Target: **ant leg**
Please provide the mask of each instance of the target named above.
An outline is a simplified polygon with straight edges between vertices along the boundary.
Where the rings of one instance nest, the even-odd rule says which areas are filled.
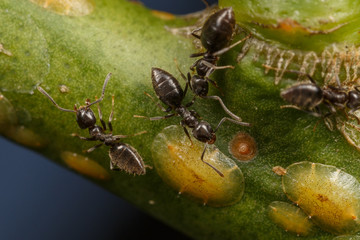
[[[218,124],[214,131],[214,134],[222,124],[223,122],[227,120],[233,123],[244,126],[251,126],[251,124],[249,123],[243,122],[236,120],[226,117],[223,117]]]
[[[200,31],[201,29],[202,31],[202,27],[195,29],[191,32],[191,35],[195,37],[196,38],[200,39],[202,37],[199,35],[195,34],[195,33]]]
[[[139,135],[147,133],[147,131],[142,131],[134,134],[128,135],[115,135],[112,137],[116,140],[119,140],[123,138],[133,137]]]
[[[242,42],[246,40],[251,37],[251,34],[248,35],[242,39],[229,46],[218,51],[213,54],[213,56],[217,56],[221,55],[226,52],[233,48]]]
[[[155,104],[156,104],[159,109],[160,107],[160,110],[164,112],[168,112],[172,110],[170,107],[167,109],[166,109],[157,102],[155,100],[151,95],[146,92],[143,93],[150,98],[154,103]]]
[[[323,116],[319,113],[312,111],[308,111],[301,108],[297,106],[293,105],[284,105],[280,106],[281,109],[286,108],[293,108],[307,113],[316,117],[321,117]]]
[[[206,80],[209,82],[220,91],[221,95],[224,96],[224,92],[222,90],[217,84],[215,81],[207,77],[206,76]]]
[[[187,79],[181,70],[176,59],[174,59],[177,69],[180,73],[181,76],[190,87],[191,88],[190,84],[191,76],[189,72],[187,75]]]
[[[140,118],[146,118],[152,121],[160,120],[162,119],[166,119],[172,117],[176,115],[176,113],[171,113],[173,114],[170,114],[163,116],[150,117],[135,115],[133,115],[133,117]]]
[[[114,110],[114,94],[112,97],[112,108],[111,112],[109,116],[108,124],[110,132],[111,134],[113,130],[112,126],[112,122],[111,124],[113,118]]]
[[[230,111],[225,105],[220,97],[216,96],[205,96],[201,98],[206,98],[213,99],[219,101],[220,104],[226,113],[234,119],[238,121],[242,121],[242,119]]]
[[[180,123],[183,128],[183,129],[185,133],[189,139],[191,143],[192,147],[193,145],[193,143],[189,133],[186,127],[186,125],[183,120],[180,122]]]
[[[106,130],[106,126],[105,123],[102,118],[102,113],[100,108],[100,104],[98,103],[97,105],[98,109],[98,113],[100,121],[103,127],[104,132]],[[95,97],[96,102],[98,100],[96,96]]]
[[[217,66],[210,63],[206,61],[202,61],[202,63],[206,66],[210,68],[210,69],[205,76],[205,78],[208,78],[210,75],[214,70],[225,69],[229,68],[234,69],[234,66],[230,65],[222,66]]]
[[[203,160],[208,144],[209,143],[205,143],[204,149],[201,156],[201,161],[212,168],[212,169],[216,171],[216,173],[217,173],[222,177],[224,177],[223,173],[209,163],[204,161],[204,158]]]
[[[100,144],[94,146],[85,151],[85,152],[89,153],[102,146],[104,143],[100,143]]]
[[[338,75],[336,75],[336,83],[337,83],[339,88],[341,89],[341,83]]]
[[[210,8],[209,7],[209,3],[205,0],[202,0],[202,2],[206,5],[206,9]]]
[[[190,58],[193,58],[203,56],[207,53],[205,52],[201,53],[195,53],[190,55]],[[194,67],[199,60],[195,62],[190,68],[192,71],[193,69],[191,68],[195,68]]]
[[[193,105],[195,101],[196,97],[196,95],[195,95],[192,100],[192,101],[186,104],[185,107],[187,108]]]
[[[358,110],[360,108],[355,108],[357,109],[351,110],[349,111],[348,114],[353,117],[357,120],[358,124],[360,124],[360,120],[359,117],[354,114],[354,112]]]
[[[98,140],[94,137],[83,137],[79,135],[76,133],[72,133],[71,136],[73,137],[77,137],[82,140],[89,141],[95,141]]]

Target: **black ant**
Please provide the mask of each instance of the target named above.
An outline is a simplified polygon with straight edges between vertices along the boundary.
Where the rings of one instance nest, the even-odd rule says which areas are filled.
[[[213,168],[221,177],[225,177],[221,172],[209,163],[205,162],[203,158],[208,144],[212,144],[216,141],[216,137],[215,133],[224,121],[228,120],[234,123],[245,126],[250,126],[250,124],[225,117],[224,116],[214,130],[208,122],[199,120],[199,115],[193,110],[187,110],[194,103],[193,101],[183,106],[182,102],[187,92],[188,84],[186,84],[185,90],[182,89],[177,79],[167,72],[159,68],[152,68],[152,82],[154,90],[157,96],[162,102],[168,106],[167,110],[157,103],[157,105],[165,112],[175,111],[173,113],[163,116],[151,117],[148,119],[155,120],[166,119],[175,116],[180,116],[182,119],[180,123],[183,128],[186,135],[192,141],[186,127],[192,128],[192,135],[198,140],[205,143],[205,146],[201,156],[201,161]],[[142,116],[134,116],[137,117],[144,117]],[[150,97],[152,96],[146,94]]]
[[[196,69],[197,74],[201,77],[208,78],[213,71],[217,69],[234,68],[233,66],[216,66],[219,56],[231,49],[250,37],[250,35],[233,44],[228,46],[230,43],[234,34],[235,26],[236,23],[234,13],[232,7],[228,7],[220,10],[210,16],[205,22],[203,26],[192,31],[192,35],[200,40],[203,46],[207,51],[202,53],[191,54],[190,57],[197,57],[202,56],[202,58],[196,61],[190,68],[193,72]],[[201,31],[201,35],[197,35],[196,32]]]
[[[336,80],[338,87],[332,86],[321,87],[314,81],[312,77],[308,74],[293,70],[285,70],[288,72],[299,74],[301,75],[306,74],[307,78],[312,82],[310,83],[304,83],[295,85],[290,87],[286,89],[281,92],[281,97],[293,105],[286,105],[281,108],[293,108],[307,112],[314,116],[327,118],[331,115],[336,113],[336,107],[342,109],[347,108],[351,110],[346,113],[356,118],[360,125],[360,119],[353,113],[360,108],[360,86],[355,86],[354,89],[356,90],[346,91],[341,85],[340,81],[338,77],[336,77]],[[329,110],[329,113],[322,115],[320,112],[319,106],[322,102]],[[272,67],[266,66],[264,65],[265,68],[273,69]]]
[[[219,96],[208,96],[209,86],[209,85],[208,81],[213,81],[209,79],[207,80],[205,78],[198,76],[200,75],[195,75],[191,76],[189,72],[187,75],[187,79],[180,69],[176,61],[176,64],[177,68],[180,73],[182,78],[187,82],[187,84],[192,91],[195,95],[192,101],[193,102],[194,102],[196,97],[198,97],[206,99],[213,99],[219,101],[220,104],[226,113],[232,117],[234,119],[238,121],[242,121],[242,119],[230,111],[225,105],[222,100]]]
[[[40,92],[50,99],[55,106],[62,111],[75,113],[78,126],[82,129],[89,129],[90,137],[83,137],[76,134],[71,135],[86,141],[100,141],[101,143],[90,148],[85,152],[90,152],[103,145],[110,146],[109,152],[110,162],[110,170],[123,170],[129,173],[140,175],[142,175],[146,173],[145,165],[143,160],[136,150],[136,149],[129,145],[124,143],[118,142],[121,139],[129,136],[123,135],[112,135],[113,128],[111,123],[112,121],[114,109],[114,96],[112,96],[112,108],[108,122],[110,133],[106,134],[106,125],[102,118],[102,114],[100,109],[99,102],[103,101],[106,86],[111,76],[110,72],[106,77],[103,85],[101,97],[93,102],[91,103],[89,99],[86,99],[86,106],[80,106],[79,108],[75,105],[73,110],[60,107],[50,95],[43,89],[39,85],[37,88]],[[99,118],[103,127],[96,125],[96,118],[94,113],[90,107],[95,104],[98,104],[98,110]],[[146,131],[131,135],[133,136],[145,133]]]

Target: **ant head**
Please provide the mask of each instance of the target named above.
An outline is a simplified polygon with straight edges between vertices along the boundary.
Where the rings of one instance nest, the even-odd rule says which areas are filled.
[[[96,118],[94,112],[88,106],[83,106],[78,109],[76,107],[73,109],[76,109],[76,120],[80,128],[83,129],[89,128],[94,126],[96,122]]]
[[[348,99],[349,97],[347,104],[346,104],[348,108],[352,109],[353,110],[357,109],[360,105],[360,92],[356,87],[355,89],[357,90],[353,90],[348,93]]]
[[[209,144],[213,144],[216,140],[216,136],[212,128],[209,123],[208,123],[204,121],[200,121],[195,127],[192,132],[194,137],[198,140]]]

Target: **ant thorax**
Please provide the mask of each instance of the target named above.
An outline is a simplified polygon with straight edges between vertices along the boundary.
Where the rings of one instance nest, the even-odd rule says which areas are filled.
[[[330,88],[328,89],[323,89],[323,93],[324,99],[325,99],[331,103],[336,104],[344,104],[348,99],[347,95],[345,92],[341,91],[337,91]]]
[[[215,65],[218,60],[218,57],[214,56],[210,53],[206,53],[203,57],[203,58],[198,61],[196,65],[196,71],[200,76],[204,76],[208,73],[207,72],[211,70],[212,68],[205,64],[204,63],[204,62],[209,63],[212,65]]]
[[[198,125],[199,122],[197,118],[194,114],[194,112],[190,111],[186,108],[183,106],[181,106],[175,109],[175,110],[183,120],[182,121],[185,125],[191,128],[193,128]]]
[[[98,139],[99,139],[104,135],[104,131],[103,128],[97,125],[92,126],[94,127],[89,128],[89,132],[90,136],[95,137]]]

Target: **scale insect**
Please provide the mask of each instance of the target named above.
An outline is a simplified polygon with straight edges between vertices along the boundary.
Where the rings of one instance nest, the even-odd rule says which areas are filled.
[[[212,168],[223,178],[224,174],[211,164],[204,161],[204,156],[206,149],[209,144],[213,144],[216,140],[216,132],[222,124],[223,122],[227,120],[236,124],[244,126],[250,126],[250,124],[226,117],[222,118],[214,130],[209,123],[205,121],[199,120],[199,116],[197,112],[188,109],[194,102],[190,102],[184,105],[182,103],[187,91],[188,85],[186,85],[185,90],[182,89],[177,79],[169,73],[159,68],[152,68],[151,76],[154,90],[157,96],[168,108],[166,109],[156,102],[156,105],[164,112],[174,112],[164,116],[150,117],[149,120],[157,120],[166,119],[175,116],[180,116],[182,119],[180,123],[187,137],[191,140],[189,133],[186,127],[192,128],[192,134],[197,140],[205,143],[204,149],[201,156],[201,161],[203,162]],[[136,117],[140,117],[149,118],[147,117],[134,115]],[[147,95],[152,99],[152,98],[148,93]]]
[[[90,152],[103,145],[109,146],[110,168],[112,170],[123,170],[128,173],[138,175],[144,175],[146,171],[144,162],[142,158],[138,153],[135,148],[125,143],[119,142],[120,139],[145,133],[146,131],[141,132],[131,135],[112,135],[113,128],[112,127],[112,123],[114,108],[114,95],[112,98],[112,108],[108,122],[108,127],[111,133],[104,133],[107,129],[106,125],[103,119],[99,103],[103,100],[106,86],[111,76],[110,72],[106,77],[103,86],[101,96],[100,98],[91,103],[89,99],[86,100],[86,105],[78,107],[75,105],[73,110],[60,107],[50,95],[43,89],[39,85],[37,89],[44,95],[51,100],[52,103],[60,110],[66,112],[71,112],[76,114],[76,119],[78,126],[82,129],[88,129],[90,137],[83,137],[76,134],[71,135],[79,138],[79,139],[87,141],[100,141],[101,143],[94,146],[85,152]],[[95,104],[97,104],[99,118],[102,126],[96,125],[96,118],[94,113],[90,107]]]
[[[286,168],[286,172],[282,177],[282,184],[284,192],[290,200],[296,204],[311,218],[313,222],[324,230],[337,235],[350,234],[357,233],[360,229],[360,223],[359,219],[360,213],[360,185],[356,178],[349,174],[342,171],[334,166],[308,162],[304,161],[293,164]]]
[[[211,145],[207,148],[204,160],[212,164],[224,174],[224,178],[219,178],[218,174],[198,159],[203,150],[204,143],[198,141],[190,142],[189,138],[183,134],[183,128],[179,125],[171,125],[166,127],[155,136],[151,149],[155,169],[164,182],[176,190],[179,194],[188,196],[191,199],[212,207],[222,207],[232,205],[240,201],[244,195],[245,185],[245,180],[241,170],[232,159],[228,157],[213,145]]]

